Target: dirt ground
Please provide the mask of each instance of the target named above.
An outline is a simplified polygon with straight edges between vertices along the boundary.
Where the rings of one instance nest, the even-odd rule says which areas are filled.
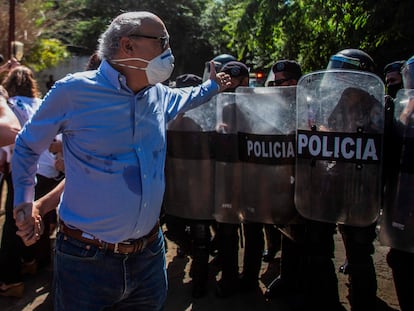
[[[267,302],[261,293],[256,293],[245,295],[239,295],[226,299],[219,299],[214,296],[214,282],[220,275],[214,265],[210,265],[210,277],[208,294],[204,298],[196,299],[191,298],[191,279],[188,274],[191,261],[189,257],[181,258],[176,255],[177,246],[172,242],[167,240],[168,245],[167,260],[167,265],[169,281],[169,291],[165,311],[220,311],[229,310],[248,311],[252,310],[259,311],[277,310],[282,311],[287,311],[291,309],[281,301],[275,301]],[[51,293],[51,282],[53,267],[51,266],[43,269],[34,276],[25,279],[25,293],[23,299],[0,297],[0,311],[27,311],[31,310],[42,311],[52,310]],[[395,311],[400,310],[398,304],[393,283],[391,272],[385,260],[388,248],[376,243],[376,252],[374,256],[378,282],[378,305],[380,311]],[[278,273],[280,261],[280,252],[272,263],[263,263],[261,273],[261,288],[264,293],[265,286],[269,284]],[[347,310],[350,310],[347,295],[347,276],[338,272],[341,301]],[[337,269],[344,261],[344,248],[339,233],[336,237],[336,256],[335,261]],[[0,227],[1,231],[5,216],[0,216]],[[243,249],[240,249],[240,261],[242,263]]]

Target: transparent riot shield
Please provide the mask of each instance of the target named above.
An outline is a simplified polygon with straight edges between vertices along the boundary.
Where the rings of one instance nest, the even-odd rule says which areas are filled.
[[[296,87],[272,88],[255,87],[257,88],[238,88],[235,93],[223,93],[218,96],[217,101],[218,114],[217,119],[218,138],[220,150],[216,151],[216,202],[215,217],[217,221],[230,223],[245,222],[255,222],[288,224],[296,215],[293,198],[294,184],[294,168],[295,158],[294,141],[296,110]]]
[[[381,203],[381,172],[384,119],[384,86],[380,78],[370,73],[355,71],[333,70],[310,73],[302,77],[297,86],[297,149],[295,199],[295,204],[300,214],[306,218],[331,223],[340,223],[357,226],[366,226],[377,220]]]
[[[240,115],[236,105],[236,97],[235,93],[220,93],[217,97],[217,121],[216,128],[217,132],[216,139],[215,158],[216,162],[215,167],[215,202],[214,217],[216,221],[226,223],[240,223],[241,219],[241,164],[238,160],[238,151],[237,126]]]
[[[414,115],[412,114],[414,107],[414,89],[404,90],[398,91],[394,104],[394,113],[395,121],[392,133],[392,154],[387,158],[391,163],[386,163],[386,166],[395,169],[389,171],[387,175],[386,189],[384,202],[384,206],[381,217],[379,237],[381,244],[412,253],[414,252],[414,149]]]
[[[189,219],[202,220],[208,220],[213,219],[214,205],[214,173],[215,169],[213,152],[216,120],[216,112],[215,97],[207,103],[178,116],[168,124],[167,133],[167,152],[165,172],[166,176],[166,189],[164,199],[164,206],[166,214]]]

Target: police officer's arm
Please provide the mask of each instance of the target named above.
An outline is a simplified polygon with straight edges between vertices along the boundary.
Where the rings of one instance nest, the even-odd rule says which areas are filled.
[[[407,105],[404,109],[400,116],[400,121],[405,125],[407,125],[410,117],[412,115],[414,108],[414,98],[410,98]]]

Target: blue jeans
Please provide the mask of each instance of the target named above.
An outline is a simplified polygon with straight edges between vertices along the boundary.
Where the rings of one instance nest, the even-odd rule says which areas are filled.
[[[118,310],[163,311],[167,293],[167,278],[163,232],[160,229],[158,238],[140,253],[127,255],[117,254],[84,243],[66,236],[59,232],[56,241],[55,269],[54,274],[54,303],[55,311],[69,310],[78,311]]]

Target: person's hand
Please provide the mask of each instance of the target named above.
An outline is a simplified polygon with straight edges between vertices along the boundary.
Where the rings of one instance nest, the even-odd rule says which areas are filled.
[[[223,72],[221,72],[217,73],[215,69],[214,61],[210,61],[210,79],[215,81],[219,86],[220,87],[219,92],[221,92],[230,87],[231,85],[231,77],[230,75]]]
[[[216,131],[219,133],[228,133],[228,131],[229,125],[225,123],[218,123],[216,127]]]
[[[59,157],[57,157],[54,163],[54,165],[55,169],[63,173],[65,172],[64,158],[61,156]]]
[[[20,62],[15,58],[11,58],[11,59],[7,61],[4,65],[0,66],[0,72],[7,71],[9,71],[16,67],[20,65]]]
[[[14,208],[13,213],[16,224],[18,229],[16,233],[23,241],[26,246],[34,245],[40,238],[44,230],[44,227],[42,219],[39,213],[39,208],[33,203],[23,203]]]
[[[50,144],[49,148],[49,152],[54,153],[62,152],[63,148],[63,145],[61,140],[54,139],[52,143]]]
[[[400,121],[405,125],[407,125],[412,114],[414,110],[414,98],[409,98],[407,105],[404,109],[400,116]]]

